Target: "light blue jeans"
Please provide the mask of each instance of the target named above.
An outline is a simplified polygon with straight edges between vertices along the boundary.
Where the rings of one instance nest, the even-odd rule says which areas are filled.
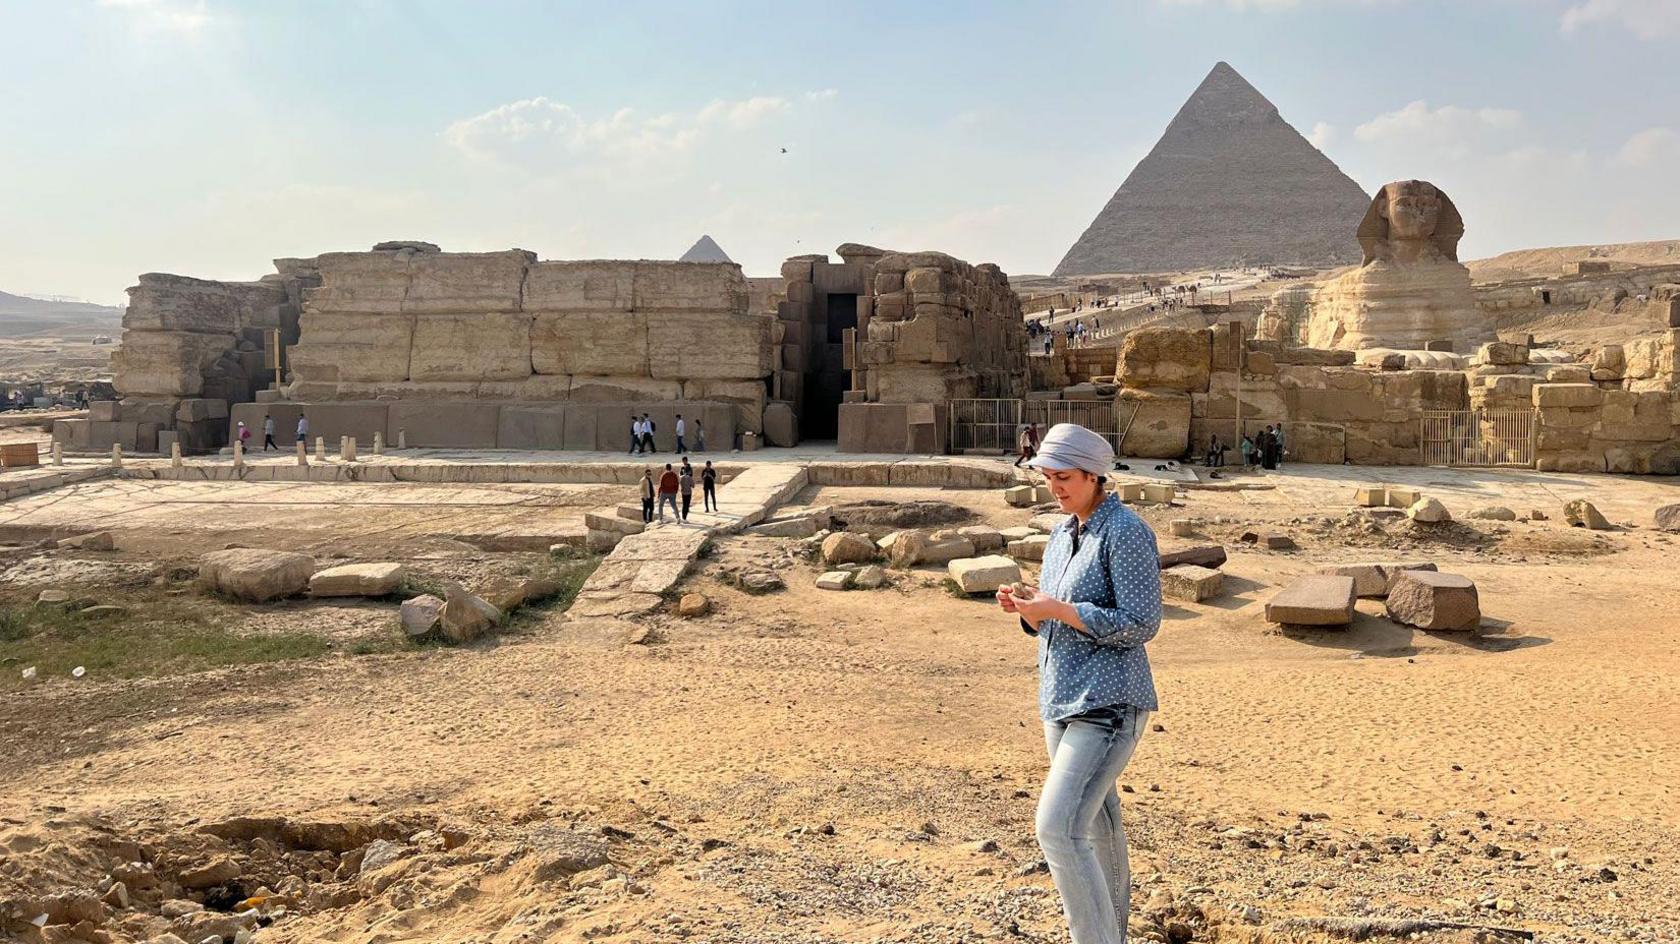
[[[1121,944],[1125,942],[1130,899],[1130,872],[1116,781],[1134,752],[1150,713],[1125,705],[1044,724],[1051,765],[1036,815],[1037,838],[1062,901],[1072,944]]]

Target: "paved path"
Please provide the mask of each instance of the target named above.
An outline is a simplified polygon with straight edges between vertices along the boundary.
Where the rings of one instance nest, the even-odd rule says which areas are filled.
[[[639,534],[627,536],[611,551],[584,586],[570,612],[575,617],[625,616],[646,613],[663,603],[663,594],[676,585],[712,534],[733,534],[766,518],[772,510],[810,484],[806,468],[788,462],[755,466],[743,471],[718,489],[717,512],[707,513],[691,511],[687,522],[656,522]]]

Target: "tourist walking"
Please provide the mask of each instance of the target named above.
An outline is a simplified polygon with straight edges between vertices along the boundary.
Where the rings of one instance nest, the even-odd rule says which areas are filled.
[[[1014,464],[1018,468],[1023,461],[1030,460],[1036,454],[1037,438],[1036,424],[1029,423],[1022,426],[1018,438],[1018,444],[1020,453]]]
[[[705,452],[705,433],[702,419],[697,417],[695,422],[696,447],[695,451],[700,452]]]
[[[1255,461],[1255,454],[1256,446],[1252,438],[1245,434],[1241,438],[1240,449],[1245,469],[1252,469]]]
[[[687,449],[685,441],[685,422],[681,414],[676,414],[675,424],[676,442],[676,450],[679,454],[686,453]]]
[[[701,477],[703,496],[703,511],[717,512],[716,485],[716,478],[717,474],[712,462],[707,460],[702,470]]]
[[[1263,469],[1271,470],[1276,468],[1276,441],[1273,427],[1269,424],[1260,435],[1258,446],[1260,450],[1261,465]]]
[[[309,430],[309,423],[306,415],[300,414],[299,418],[296,425],[296,442],[301,443],[306,443]]]
[[[643,412],[642,417],[642,441],[648,453],[657,453],[654,438],[654,434],[657,426],[648,413]]]
[[[631,442],[629,454],[640,454],[642,450],[641,444],[642,440],[642,427],[640,418],[632,413],[631,436]]]
[[[681,502],[680,518],[684,523],[688,521],[694,483],[693,467],[687,462],[685,457],[679,477],[679,487]]]
[[[677,495],[680,485],[679,478],[673,469],[671,464],[667,463],[659,481],[658,492],[658,517],[661,522],[665,522],[665,508],[668,503],[671,507],[673,518],[678,517],[679,513],[677,506]]]
[[[238,421],[236,432],[238,441],[240,445],[248,448],[248,442],[251,437],[251,431],[243,421]]]
[[[1133,754],[1157,701],[1145,645],[1159,632],[1162,610],[1156,539],[1147,525],[1104,486],[1115,455],[1107,438],[1076,424],[1057,424],[1049,430],[1030,466],[1044,473],[1061,510],[1071,516],[1051,531],[1037,586],[1003,586],[995,594],[1002,609],[1018,616],[1023,630],[1037,637],[1040,672],[1039,704],[1050,765],[1036,815],[1036,834],[1062,903],[1072,944],[1118,944],[1125,940],[1130,896],[1130,873],[1116,781]]]
[[[1276,452],[1276,464],[1280,469],[1286,452],[1286,438],[1283,425],[1278,423],[1275,430]]]
[[[642,505],[642,519],[644,524],[652,523],[654,513],[655,489],[651,469],[644,467],[644,475],[640,485],[640,489]]]
[[[274,440],[274,435],[275,423],[272,415],[265,414],[264,421],[264,439],[263,452],[271,450],[278,451],[278,448]]]
[[[1218,467],[1224,465],[1223,457],[1225,450],[1225,446],[1220,440],[1217,434],[1211,434],[1206,463],[1208,467]]]

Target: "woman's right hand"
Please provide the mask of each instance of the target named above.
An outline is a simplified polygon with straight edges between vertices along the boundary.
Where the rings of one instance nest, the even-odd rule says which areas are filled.
[[[1008,585],[1002,585],[997,590],[995,595],[998,603],[1004,611],[1013,614],[1018,612],[1015,604],[1015,600],[1012,587]]]

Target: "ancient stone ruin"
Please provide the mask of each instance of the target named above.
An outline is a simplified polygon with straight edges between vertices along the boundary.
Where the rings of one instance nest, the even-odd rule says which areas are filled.
[[[1356,227],[1369,201],[1366,192],[1281,117],[1276,107],[1226,63],[1219,62],[1187,100],[1149,154],[1136,167],[1056,267],[1055,275],[1182,271],[1209,267],[1267,263],[1326,266],[1356,261],[1346,236]]]

